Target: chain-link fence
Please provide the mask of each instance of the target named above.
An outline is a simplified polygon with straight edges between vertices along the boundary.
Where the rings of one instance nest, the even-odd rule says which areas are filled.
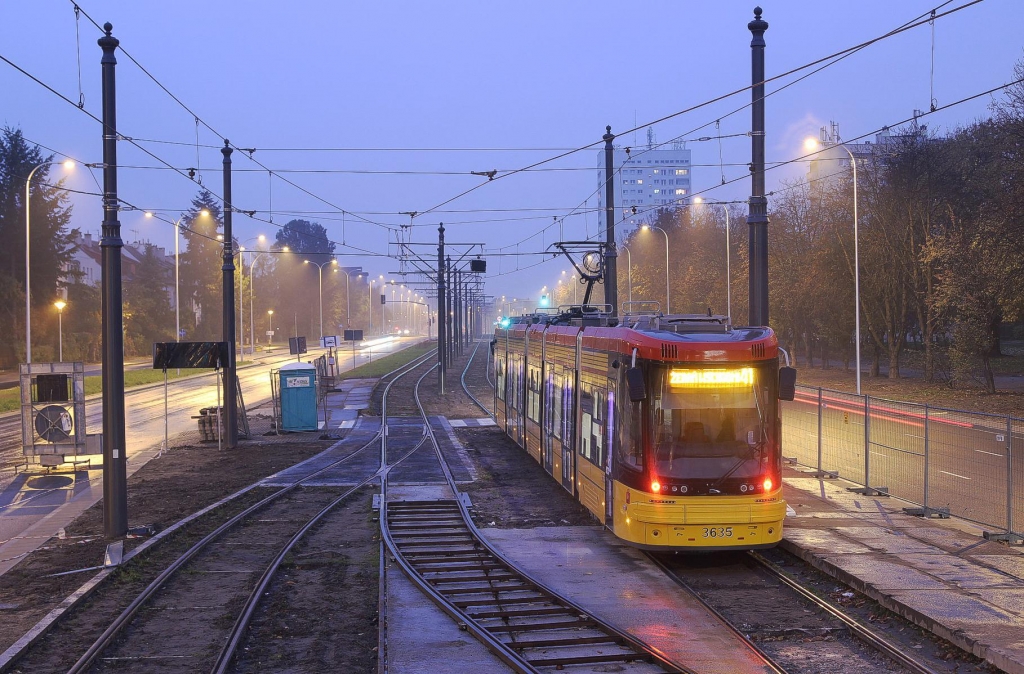
[[[1024,542],[1024,494],[1014,492],[1014,485],[1024,485],[1024,419],[934,407],[818,388],[798,387],[795,400],[783,404],[783,454],[800,464],[814,468],[818,477],[840,477],[863,486],[869,494],[890,494],[920,506],[907,511],[926,516],[957,516],[993,529],[986,537],[1018,543]]]

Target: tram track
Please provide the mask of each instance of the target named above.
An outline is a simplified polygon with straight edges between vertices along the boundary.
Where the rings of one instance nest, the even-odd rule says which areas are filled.
[[[621,631],[535,579],[489,545],[476,528],[421,401],[418,382],[413,395],[446,485],[446,493],[439,499],[390,500],[390,475],[383,480],[380,517],[383,540],[393,560],[421,591],[443,611],[516,672],[534,672],[580,666],[614,666],[629,672],[690,672],[686,667],[671,661],[658,650]]]
[[[810,674],[840,671],[854,673],[883,671],[922,674],[965,670],[933,666],[934,661],[916,655],[832,602],[825,599],[757,551],[743,553],[721,553],[695,558],[647,553],[647,557],[684,590],[699,601],[729,629],[781,672],[806,672]]]
[[[221,506],[243,495],[263,490],[271,492],[218,526],[163,568],[111,623],[70,668],[69,672],[93,671],[103,664],[141,662],[181,671],[203,670],[202,661],[219,650],[213,671],[225,671],[260,598],[285,557],[322,518],[380,476],[383,471],[385,429],[383,425],[370,439],[340,457],[323,460],[311,470],[295,467],[300,473],[283,486],[266,489],[258,482],[220,502]],[[237,597],[220,602],[209,629],[197,630],[195,623],[181,621],[181,607],[206,607],[211,597]],[[190,654],[182,655],[150,648],[147,643],[154,635],[186,633]],[[39,634],[7,662],[26,671],[32,671],[32,642],[43,638]],[[242,607],[230,631],[223,628],[225,606],[240,603]],[[394,381],[430,358],[428,354],[386,375]],[[345,487],[325,488],[320,482],[330,474],[336,482],[351,482]],[[377,457],[369,470],[357,459],[371,452]],[[420,440],[396,462],[412,454],[424,442]],[[338,475],[348,464],[353,464],[352,475]],[[197,643],[196,632],[208,637],[205,644]],[[77,601],[64,612],[68,616],[77,606]],[[255,585],[251,581],[264,568]]]

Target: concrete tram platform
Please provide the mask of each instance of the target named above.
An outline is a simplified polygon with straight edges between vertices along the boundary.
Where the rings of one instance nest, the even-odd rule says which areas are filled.
[[[984,539],[982,530],[960,519],[925,519],[902,512],[907,503],[891,497],[865,496],[848,490],[850,484],[841,480],[818,479],[788,468],[784,472],[785,496],[793,512],[786,520],[782,547],[819,569],[862,592],[885,607],[1009,673],[1024,674],[1024,550]]]

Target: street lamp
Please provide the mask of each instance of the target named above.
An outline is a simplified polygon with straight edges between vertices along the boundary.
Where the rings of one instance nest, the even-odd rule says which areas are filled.
[[[179,272],[180,268],[179,242],[180,236],[180,224],[183,216],[172,223],[175,229],[174,239],[175,261],[175,307],[176,333],[175,342],[180,341],[181,334],[180,323],[180,298],[179,294],[180,284],[180,276]],[[145,218],[151,218],[155,217],[152,212],[146,211]],[[204,208],[203,212],[209,214]]]
[[[244,362],[244,289],[240,287],[239,302],[240,311],[239,324],[241,326],[240,339],[241,347],[240,360]],[[264,242],[266,238],[262,233],[256,237],[248,239],[243,243],[253,241]],[[253,340],[253,332],[251,328],[250,333],[250,344],[251,352],[255,355],[255,344]],[[244,262],[240,256],[240,275],[244,277]],[[251,314],[252,312],[252,274],[250,274],[250,284]],[[244,244],[239,246],[239,254],[247,252]]]
[[[26,241],[25,246],[25,269],[26,333],[26,363],[31,364],[31,317],[30,266],[30,203],[31,199],[30,186],[33,175],[40,167],[61,164],[66,169],[70,170],[74,168],[74,162],[70,159],[63,162],[53,162],[49,161],[38,164],[30,172],[26,180],[25,197],[25,209],[26,213],[25,230]]]
[[[368,318],[369,322],[368,327],[368,333],[373,335],[372,328],[373,304],[372,300],[373,296],[373,285],[376,280],[369,277],[368,275]]]
[[[728,205],[708,199],[708,203],[716,203],[722,205],[725,214],[726,230],[726,275],[727,297],[727,317],[731,320],[731,276],[730,259],[731,255],[730,238],[730,217]],[[698,196],[693,199],[697,205],[705,201],[702,197]]]
[[[273,332],[272,321],[272,317],[274,313],[274,309],[270,309],[267,311],[268,315],[269,324],[268,337],[268,345],[272,343]]]
[[[63,362],[62,351],[62,311],[68,305],[62,300],[57,300],[53,305],[58,309],[59,315],[59,362]]]
[[[856,371],[856,394],[861,395],[861,350],[860,327],[859,282],[858,200],[857,187],[857,176],[856,161],[853,154],[844,143],[835,143],[834,145],[842,148],[849,156],[852,169],[853,183],[853,218],[854,240],[854,271],[855,293],[855,349]],[[815,138],[807,138],[804,143],[805,149],[811,152],[818,150],[819,144]]]
[[[631,272],[631,254],[629,250],[624,245],[620,248],[627,253],[627,282],[629,302],[632,303],[632,295]]]
[[[323,317],[322,274],[322,269],[329,264],[337,265],[337,259],[331,259],[333,260],[319,264],[304,259],[304,264],[311,264],[318,268],[319,284],[319,306],[320,328],[320,339],[323,340]]]
[[[349,328],[352,328],[351,321],[350,285],[350,274],[354,272],[358,272],[357,279],[362,278],[362,272],[361,268],[358,268],[350,270],[340,269],[346,275],[346,322],[349,323]]]
[[[665,238],[665,251],[666,299],[666,315],[671,314],[670,305],[669,271],[669,250],[667,232],[663,229],[659,227],[647,224],[643,224],[642,229],[647,230],[652,229],[656,229],[662,232]]]

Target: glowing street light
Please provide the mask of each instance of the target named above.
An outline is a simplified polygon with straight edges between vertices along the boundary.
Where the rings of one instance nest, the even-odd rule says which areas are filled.
[[[68,305],[62,300],[58,300],[53,304],[58,309],[59,315],[59,362],[63,362],[62,351],[62,315],[63,309]]]
[[[667,233],[664,229],[653,225],[645,224],[642,227],[643,230],[656,229],[662,232],[665,238],[665,270],[666,282],[666,315],[671,314],[670,305],[669,271],[669,249]]]
[[[274,309],[270,309],[267,311],[268,315],[269,324],[268,337],[268,344],[272,344],[273,332],[272,321],[272,317],[274,313]]]
[[[75,164],[71,159],[60,162],[44,162],[37,165],[30,171],[26,180],[25,195],[25,209],[26,213],[25,230],[26,239],[25,244],[25,289],[26,311],[26,363],[31,364],[31,322],[30,257],[30,206],[31,202],[30,185],[33,176],[38,169],[47,166],[60,164],[67,170],[73,169]]]
[[[322,274],[323,268],[329,264],[334,265],[338,264],[336,258],[322,264],[318,264],[307,259],[302,262],[305,264],[311,264],[318,268],[319,284],[319,305],[320,327],[320,339],[323,340],[323,317]]]

